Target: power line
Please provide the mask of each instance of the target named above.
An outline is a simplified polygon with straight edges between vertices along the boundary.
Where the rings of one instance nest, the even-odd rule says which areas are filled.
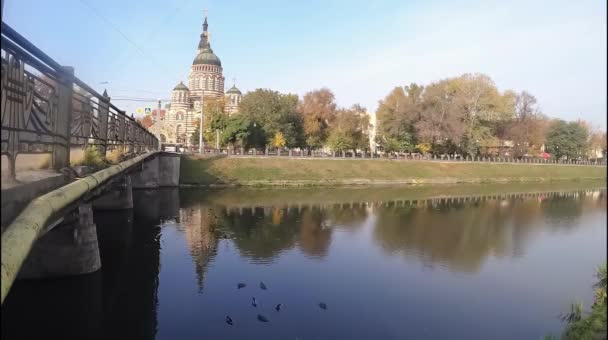
[[[165,95],[166,91],[154,91],[139,89],[123,89],[111,88],[107,88],[108,92],[115,91],[119,91],[119,92],[123,91],[130,92],[140,92],[152,94],[164,93]]]
[[[142,56],[147,58],[160,66],[165,69],[166,72],[169,72],[167,68],[162,64],[155,59],[149,56],[132,40],[124,33],[114,24],[108,19],[99,13],[99,11],[83,0],[78,0],[83,4],[93,11],[95,15],[104,21],[134,47]]]
[[[159,100],[157,99],[141,99],[123,98],[111,98],[112,101],[124,101],[143,102],[156,102]],[[168,99],[161,99],[161,101],[168,101]]]

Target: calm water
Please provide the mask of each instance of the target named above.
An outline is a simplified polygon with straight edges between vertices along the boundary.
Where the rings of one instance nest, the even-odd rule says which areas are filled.
[[[406,339],[538,339],[548,334],[559,334],[564,327],[558,317],[576,298],[591,304],[594,267],[606,259],[606,189],[572,190],[523,196],[504,193],[524,191],[516,186],[420,187],[416,188],[264,190],[227,190],[219,191],[183,190],[136,191],[136,206],[132,211],[96,213],[103,268],[97,273],[74,278],[39,281],[18,281],[2,309],[2,337],[8,339],[53,338],[62,339]],[[268,324],[257,321],[257,313],[268,317]],[[227,314],[235,321],[231,327],[224,322]],[[280,313],[273,309],[278,302],[284,304]],[[257,298],[258,308],[251,307],[251,297]],[[260,280],[267,284],[268,290],[259,289]],[[327,311],[317,307],[321,301],[327,304]],[[248,285],[238,291],[240,281]],[[549,191],[547,186],[536,191]]]

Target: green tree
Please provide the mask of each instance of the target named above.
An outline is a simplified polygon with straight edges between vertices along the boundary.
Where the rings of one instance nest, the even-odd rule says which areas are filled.
[[[242,99],[240,106],[240,114],[246,117],[252,122],[256,123],[256,127],[262,129],[256,134],[256,138],[265,138],[263,145],[269,144],[273,136],[278,132],[283,133],[287,146],[292,147],[298,146],[302,144],[302,125],[301,118],[296,111],[298,100],[297,95],[291,94],[282,94],[276,91],[265,89],[256,89],[255,91],[245,94]],[[256,144],[262,141],[256,140]],[[259,132],[264,132],[262,136]]]
[[[223,144],[232,146],[233,147],[245,147],[248,138],[250,133],[251,124],[250,120],[246,117],[241,115],[237,115],[227,119],[225,127],[221,135],[221,140]]]
[[[412,152],[416,150],[416,145],[414,141],[414,135],[404,132],[401,136],[393,137],[388,137],[384,136],[380,137],[380,144],[385,152],[391,153],[404,152]]]
[[[408,86],[402,87],[395,87],[384,99],[379,102],[379,106],[376,114],[379,124],[379,133],[388,138],[398,138],[406,134],[410,134],[414,131],[413,124],[419,120],[422,108],[422,99],[423,87],[413,83]]]
[[[549,128],[546,139],[546,151],[553,154],[558,158],[565,156],[569,159],[575,158],[584,154],[587,146],[587,130],[576,122],[566,122],[562,120],[556,120]]]
[[[327,139],[327,144],[332,150],[339,151],[344,151],[348,149],[367,149],[368,141],[369,117],[365,111],[365,109],[358,105],[354,105],[351,109],[342,109],[337,111],[334,120],[329,128],[329,135]]]
[[[190,144],[193,145],[197,146],[199,145],[200,127],[200,121],[197,120],[195,123],[195,128],[193,132],[190,137]]]

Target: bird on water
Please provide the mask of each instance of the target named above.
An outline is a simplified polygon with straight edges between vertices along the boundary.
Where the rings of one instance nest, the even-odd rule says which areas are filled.
[[[237,285],[237,289],[240,289],[246,287],[246,284],[244,283],[238,283]]]
[[[322,301],[320,304],[319,302],[319,307],[322,309],[327,310],[327,304],[323,303]]]
[[[276,305],[275,309],[276,311],[280,311],[282,306],[282,304],[280,303]]]
[[[260,314],[258,314],[257,319],[262,322],[269,322],[269,320],[264,316]]]
[[[252,305],[253,307],[257,307],[257,302],[255,298],[256,297],[252,297]]]
[[[267,289],[266,285],[262,282],[260,282],[260,287],[262,290],[266,290]]]
[[[231,317],[227,315],[226,318],[226,323],[230,325],[233,325],[233,321]]]

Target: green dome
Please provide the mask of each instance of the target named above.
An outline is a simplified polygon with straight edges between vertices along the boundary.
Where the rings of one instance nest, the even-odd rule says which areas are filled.
[[[174,87],[173,91],[176,91],[180,90],[185,91],[189,91],[188,87],[183,84],[183,82],[180,82],[179,84]]]
[[[232,94],[232,93],[241,95],[242,94],[240,90],[234,85],[225,93],[231,94]]]
[[[196,57],[193,62],[193,65],[205,64],[210,65],[220,66],[221,68],[221,62],[219,58],[215,55],[210,47],[206,47],[208,48],[203,48],[199,54]]]

